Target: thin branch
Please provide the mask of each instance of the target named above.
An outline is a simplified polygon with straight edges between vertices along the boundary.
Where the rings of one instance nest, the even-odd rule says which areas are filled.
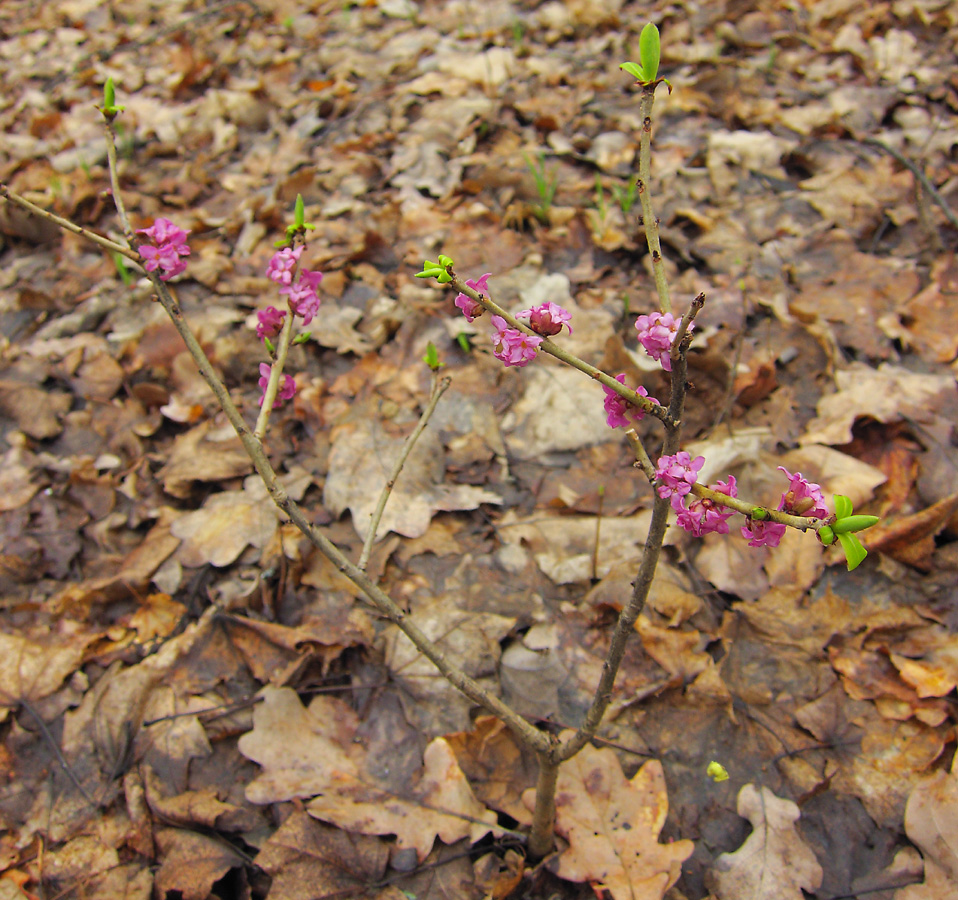
[[[31,716],[38,726],[43,737],[47,741],[63,770],[82,796],[90,805],[95,807],[97,803],[85,789],[64,757],[57,743],[50,732],[46,724],[30,703],[24,698],[20,697],[18,701]]]
[[[138,253],[95,232],[91,231],[36,205],[14,192],[6,184],[0,184],[0,197],[29,212],[55,224],[64,230],[71,232],[99,245],[112,252],[120,254],[142,266],[142,260]]]
[[[108,166],[111,182],[113,199],[121,224],[124,235],[132,249],[136,250],[135,236],[127,214],[120,189],[115,140],[115,135],[112,125],[115,114],[104,113]]]
[[[382,516],[387,502],[403,467],[412,449],[427,425],[441,397],[451,384],[451,379],[447,377],[439,378],[433,373],[431,392],[429,400],[416,426],[406,440],[380,495],[375,509],[371,515],[369,530],[366,537],[357,567],[362,570],[366,569]]]
[[[896,149],[875,138],[856,139],[858,143],[878,148],[888,154],[910,171],[935,204],[939,206],[948,220],[954,227],[958,228],[958,215],[951,208],[944,198],[918,166]]]
[[[380,588],[331,541],[310,522],[301,508],[279,483],[276,474],[265,453],[263,445],[254,435],[244,420],[185,319],[180,308],[166,285],[155,272],[148,272],[149,277],[157,293],[158,298],[237,435],[273,501],[297,527],[360,591],[372,603],[405,634],[417,649],[434,664],[446,680],[469,699],[503,721],[525,745],[539,753],[548,751],[555,741],[552,737],[534,727],[503,701],[490,693],[448,659],[445,654],[416,624],[409,620],[407,613]]]
[[[275,401],[292,337],[294,318],[293,310],[289,309],[280,333],[276,359],[270,368],[270,374],[255,427],[254,435],[261,443],[265,438],[269,418]]]
[[[661,311],[666,313],[671,311],[669,288],[664,270],[659,233],[658,222],[653,210],[649,187],[651,180],[651,134],[655,84],[643,86],[640,102],[639,113],[643,123],[640,142],[638,193],[642,210],[644,228],[652,262],[652,269]]]
[[[544,339],[538,348],[580,371],[609,388],[632,404],[661,420],[667,427],[670,423],[667,412],[664,407],[630,389],[606,373],[567,351],[549,339]],[[449,274],[453,276],[448,285],[474,300],[493,313],[500,316],[513,328],[529,335],[539,336],[527,324],[516,318],[485,295],[478,292],[467,285],[449,269]]]

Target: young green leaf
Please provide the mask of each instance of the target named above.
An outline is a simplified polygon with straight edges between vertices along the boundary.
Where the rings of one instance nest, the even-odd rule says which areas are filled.
[[[867,555],[867,551],[856,537],[852,534],[844,533],[837,536],[846,557],[848,571],[853,571],[864,560]]]
[[[842,495],[834,495],[835,515],[837,519],[841,519],[851,515],[853,511],[853,507],[852,502],[849,497]]]
[[[860,514],[847,516],[836,521],[833,526],[834,532],[839,535],[845,533],[849,533],[861,531],[871,527],[879,521],[879,517],[871,515],[864,515]]]
[[[647,81],[645,74],[641,66],[633,62],[628,62],[620,64],[619,68],[631,75],[638,81]]]
[[[657,75],[660,59],[660,39],[659,32],[656,26],[650,22],[645,25],[641,33],[639,42],[641,66],[645,76],[644,81],[654,81]]]
[[[297,194],[294,209],[294,224],[297,229],[302,229],[305,225],[305,213],[304,202],[301,194]]]
[[[423,359],[427,366],[434,372],[439,370],[444,364],[439,361],[438,352],[436,346],[431,342],[429,342]]]

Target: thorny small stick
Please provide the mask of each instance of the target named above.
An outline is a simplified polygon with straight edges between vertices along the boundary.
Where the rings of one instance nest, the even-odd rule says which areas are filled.
[[[447,377],[439,378],[433,372],[430,398],[416,426],[406,440],[399,456],[395,463],[387,481],[381,492],[375,509],[371,515],[369,528],[358,563],[358,568],[362,570],[366,569],[372,548],[385,507],[401,471],[413,447],[425,428],[434,411],[439,400],[451,383],[451,379]]]

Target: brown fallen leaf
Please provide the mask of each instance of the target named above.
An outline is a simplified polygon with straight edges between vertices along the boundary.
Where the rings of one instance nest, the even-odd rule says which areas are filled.
[[[315,820],[302,811],[295,810],[266,842],[255,862],[273,878],[268,895],[275,900],[309,900],[324,896],[361,896],[367,900],[403,900],[408,896],[393,885],[374,890],[371,886],[383,878],[389,859],[389,847],[382,839],[348,833]]]
[[[912,790],[906,806],[904,824],[907,835],[921,850],[924,861],[924,884],[909,886],[896,893],[895,900],[943,900],[954,897],[958,891],[958,761],[953,761],[950,773],[938,771],[927,777]]]
[[[194,832],[168,828],[164,828],[157,833],[156,837],[161,863],[155,877],[156,896],[166,897],[170,891],[177,891],[184,900],[206,900],[214,883],[224,876],[230,869],[243,866],[243,858],[224,840],[219,840]]]
[[[483,488],[445,483],[445,456],[440,437],[430,428],[421,434],[409,455],[386,506],[378,530],[379,537],[391,531],[413,538],[423,536],[435,511],[476,509],[482,503],[501,504],[501,497]],[[336,517],[349,508],[357,534],[365,539],[372,514],[395,461],[402,450],[406,439],[385,434],[379,425],[363,421],[352,431],[344,430],[334,439],[324,491],[323,503]]]
[[[822,884],[823,871],[814,854],[802,840],[794,826],[800,815],[798,806],[792,801],[775,796],[768,788],[747,784],[739,792],[737,806],[739,814],[751,822],[753,831],[737,851],[720,855],[706,878],[706,883],[720,900],[804,900],[803,890],[814,891]]]
[[[313,797],[306,807],[312,816],[362,834],[396,834],[398,848],[414,848],[420,862],[428,856],[437,836],[448,844],[468,837],[473,843],[495,828],[496,816],[476,799],[448,744],[439,737],[426,748],[421,776],[402,797],[382,787],[366,765],[366,751],[353,739],[359,722],[352,710],[339,700],[318,695],[306,710],[291,689],[266,687],[262,692],[263,700],[254,713],[254,728],[240,739],[239,751],[265,769],[246,789],[247,798],[254,803],[268,803],[295,798]]]
[[[579,754],[559,768],[556,798],[556,830],[570,842],[553,865],[557,876],[573,881],[589,881],[596,890],[604,887],[617,900],[660,900],[680,876],[682,863],[693,853],[693,842],[684,839],[663,845],[657,840],[666,818],[668,805],[663,769],[659,761],[651,760],[643,765],[631,780],[626,779],[614,751],[586,746]],[[523,795],[528,806],[534,803],[534,790]]]
[[[929,571],[931,567],[931,558],[936,549],[935,536],[946,527],[958,508],[958,491],[920,512],[876,524],[863,535],[863,542],[867,549],[886,553],[899,561],[913,566],[923,571]]]

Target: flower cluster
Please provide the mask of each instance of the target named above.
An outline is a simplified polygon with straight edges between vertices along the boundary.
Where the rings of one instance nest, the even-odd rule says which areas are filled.
[[[160,279],[166,281],[186,270],[186,262],[181,258],[190,255],[191,251],[185,239],[190,232],[177,227],[168,219],[157,218],[150,228],[136,230],[140,234],[145,234],[156,246],[143,245],[138,248],[141,257],[145,260],[144,267],[148,273],[160,269]]]
[[[653,312],[647,315],[640,315],[635,322],[639,341],[652,358],[659,362],[667,373],[671,371],[671,348],[678,331],[681,320],[674,317],[672,313]],[[689,331],[693,330],[695,323],[690,323]]]
[[[308,325],[312,319],[318,312],[321,301],[316,291],[323,277],[321,272],[308,270],[304,268],[299,270],[298,280],[294,281],[296,267],[303,250],[303,245],[294,248],[286,247],[277,251],[268,264],[266,274],[272,280],[281,285],[279,293],[287,296],[290,309],[294,315],[301,316],[304,325]]]
[[[698,474],[705,462],[704,457],[698,456],[693,460],[687,451],[680,451],[675,454],[661,457],[658,461],[656,470],[657,486],[659,497],[664,499],[674,495],[683,497],[689,493],[693,484],[697,481]]]
[[[531,335],[510,326],[502,316],[493,315],[491,319],[493,330],[492,339],[494,356],[508,366],[523,367],[536,358],[539,346],[545,338],[558,334],[565,324],[571,334],[571,313],[551,301],[516,313],[516,319],[528,319],[530,329],[536,333]],[[460,291],[455,300],[455,304],[470,323],[483,313],[486,307]],[[492,273],[485,273],[477,279],[466,279],[465,284],[481,295],[489,291],[487,281]]]
[[[290,399],[295,395],[296,387],[294,380],[290,375],[284,374],[282,383],[277,392],[276,398],[273,404],[274,409],[282,406],[282,401]],[[263,392],[258,405],[262,406],[265,399],[265,394],[272,368],[270,364],[264,363],[259,364],[260,377],[258,383]]]
[[[779,466],[779,470],[783,472],[789,480],[789,489],[783,493],[777,509],[793,515],[822,518],[829,516],[820,485],[810,482],[799,473],[793,474],[783,467]],[[777,547],[787,528],[784,524],[773,522],[749,519],[742,529],[742,534],[749,542],[749,546],[756,547],[767,546],[772,548]]]
[[[523,367],[536,358],[537,348],[544,338],[534,335],[529,335],[510,327],[501,316],[494,315],[491,320],[495,330],[492,336],[494,355],[507,366]]]
[[[280,332],[283,326],[286,315],[286,311],[281,311],[272,306],[268,306],[265,310],[261,310],[257,312],[257,322],[256,331],[258,339],[263,340],[277,336]]]
[[[735,512],[731,509],[723,506],[710,499],[689,495],[685,498],[690,500],[687,506],[680,494],[676,493],[671,496],[670,504],[677,514],[677,524],[694,536],[701,537],[708,533],[728,534],[729,530],[727,521]],[[720,481],[709,486],[711,490],[733,498],[737,497],[736,477],[730,475],[727,482]]]
[[[603,389],[605,393],[604,406],[607,417],[607,423],[609,427],[628,427],[644,418],[646,411],[642,408],[631,403],[607,386],[603,385]],[[656,398],[650,396],[644,387],[640,386],[636,388],[636,393],[656,403]],[[625,374],[621,373],[614,377],[621,384],[625,385]]]
[[[484,308],[481,304],[469,297],[465,294],[460,292],[455,299],[455,304],[463,313],[467,321],[471,323],[484,312]],[[487,280],[493,273],[485,273],[477,280],[467,279],[464,284],[481,294],[484,294],[488,292]]]
[[[517,319],[528,319],[530,328],[538,334],[548,338],[560,332],[564,324],[572,334],[571,319],[571,314],[563,308],[550,301],[515,314]]]

